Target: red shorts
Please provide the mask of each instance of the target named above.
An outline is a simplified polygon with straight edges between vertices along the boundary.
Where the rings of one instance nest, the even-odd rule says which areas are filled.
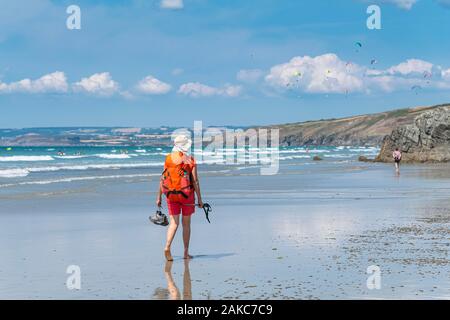
[[[195,199],[194,192],[192,192],[190,196],[186,199],[182,201],[178,202],[179,201],[175,202],[167,200],[167,203],[169,215],[174,215],[172,216],[180,215],[181,212],[183,216],[188,216],[192,215],[195,211]]]

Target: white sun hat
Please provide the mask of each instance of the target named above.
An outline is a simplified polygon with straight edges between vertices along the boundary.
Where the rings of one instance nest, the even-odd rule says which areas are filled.
[[[173,151],[177,151],[185,153],[189,152],[191,147],[192,143],[191,139],[190,139],[184,135],[178,135],[174,140],[174,144]]]

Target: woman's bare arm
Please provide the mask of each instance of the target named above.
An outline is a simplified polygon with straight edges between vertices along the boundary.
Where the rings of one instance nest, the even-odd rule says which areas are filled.
[[[199,207],[203,207],[203,205],[201,193],[199,180],[198,175],[197,168],[195,165],[192,171],[193,181],[193,186],[197,196],[197,200],[199,205]]]
[[[162,199],[162,192],[161,187],[159,184],[158,189],[156,201],[157,206],[160,207],[161,207]]]

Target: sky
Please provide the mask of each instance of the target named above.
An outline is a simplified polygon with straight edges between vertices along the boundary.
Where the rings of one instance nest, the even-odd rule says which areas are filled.
[[[284,0],[32,0],[0,0],[0,128],[82,126],[192,126],[194,121],[203,121],[204,125],[231,125],[240,126],[294,122],[371,113],[406,107],[450,103],[450,0],[316,0],[312,1]],[[380,10],[380,29],[368,29],[367,22],[373,12],[367,13],[369,5],[377,5]],[[67,28],[79,20],[73,19],[70,5],[76,5],[80,10],[80,29]]]

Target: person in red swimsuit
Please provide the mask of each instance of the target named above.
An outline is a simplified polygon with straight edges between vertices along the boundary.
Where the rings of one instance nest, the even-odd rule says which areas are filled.
[[[184,259],[189,259],[193,257],[189,253],[189,246],[191,230],[191,217],[195,210],[195,194],[197,197],[198,206],[202,209],[203,205],[196,163],[194,157],[188,154],[192,143],[186,136],[180,135],[175,138],[172,153],[167,156],[165,161],[164,170],[176,166],[190,176],[192,187],[194,192],[190,192],[187,198],[181,197],[175,200],[170,200],[167,196],[167,204],[169,213],[170,221],[169,227],[167,233],[167,239],[164,251],[165,256],[168,261],[172,261],[171,249],[171,245],[179,225],[181,214],[182,218],[184,251]],[[162,195],[163,191],[160,185],[156,201],[157,206],[160,207],[162,202]]]

